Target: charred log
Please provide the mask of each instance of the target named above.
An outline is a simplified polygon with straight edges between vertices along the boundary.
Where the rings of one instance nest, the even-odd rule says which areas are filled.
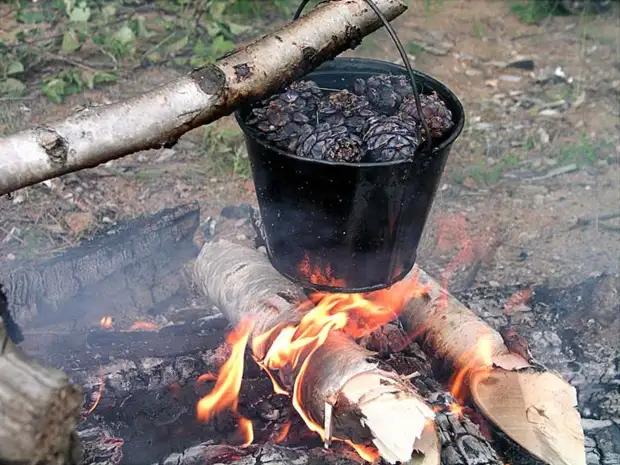
[[[81,391],[62,371],[44,366],[24,354],[8,337],[1,322],[0,325],[0,463],[68,465],[74,462],[76,455],[76,427],[79,420],[79,412],[82,401]]]
[[[192,240],[199,223],[199,209],[196,203],[159,211],[157,214],[128,221],[45,262],[25,262],[0,274],[16,322],[20,325],[38,326],[71,321],[76,329],[83,324],[90,326],[106,315],[127,313],[135,316],[137,312],[149,310],[170,298],[184,286],[179,270],[187,261],[196,256],[197,250]]]

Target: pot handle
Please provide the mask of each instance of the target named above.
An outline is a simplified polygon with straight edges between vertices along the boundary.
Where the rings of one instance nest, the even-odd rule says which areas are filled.
[[[413,90],[415,103],[417,111],[420,116],[421,123],[427,137],[427,150],[430,155],[432,152],[432,137],[426,120],[423,115],[420,98],[417,87],[412,67],[405,50],[393,27],[374,2],[373,0],[364,0],[368,5],[377,15],[383,23],[396,46],[405,66],[407,70],[407,74]],[[292,20],[297,20],[310,0],[301,0]]]

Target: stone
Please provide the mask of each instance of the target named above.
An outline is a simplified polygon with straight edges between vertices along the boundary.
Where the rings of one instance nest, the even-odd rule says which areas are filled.
[[[230,219],[240,219],[249,217],[251,209],[251,205],[247,204],[241,204],[237,205],[229,205],[224,207],[221,212],[220,215],[225,218]]]

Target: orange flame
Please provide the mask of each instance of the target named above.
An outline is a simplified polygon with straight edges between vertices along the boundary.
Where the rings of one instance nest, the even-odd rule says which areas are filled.
[[[492,339],[490,335],[483,335],[477,342],[475,346],[458,360],[456,365],[461,367],[453,377],[450,382],[450,390],[453,395],[460,403],[464,403],[467,393],[466,383],[474,375],[481,375],[490,370],[493,364],[492,357]]]
[[[303,407],[301,391],[304,385],[304,377],[313,355],[324,343],[330,332],[339,330],[355,338],[361,338],[398,317],[408,300],[425,294],[429,290],[418,283],[417,277],[399,282],[388,289],[373,292],[369,294],[330,294],[318,293],[310,297],[311,304],[302,305],[297,309],[301,317],[298,323],[280,324],[260,334],[254,334],[251,343],[252,352],[257,363],[270,376],[275,393],[291,395],[293,406],[310,430],[318,434],[325,441],[325,432],[322,426],[313,421]],[[238,398],[244,367],[243,356],[253,325],[245,319],[226,339],[233,348],[230,356],[219,371],[213,391],[199,401],[197,408],[199,418],[208,422],[216,412],[226,409],[236,412]],[[361,457],[373,462],[379,455],[376,449],[348,442]],[[250,431],[245,437],[251,442],[251,424],[248,419],[242,419],[239,427]],[[277,443],[286,437],[290,423],[274,438]],[[211,379],[210,374],[204,374],[198,381]],[[278,380],[273,374],[279,371]],[[295,378],[287,382],[282,380],[289,380],[291,375]]]
[[[303,260],[298,266],[299,272],[311,282],[318,285],[325,285],[335,287],[345,287],[345,281],[332,276],[331,264],[328,264],[323,271],[319,265],[312,266],[308,253],[306,253]]]
[[[101,318],[100,323],[101,326],[106,329],[110,329],[113,325],[113,320],[111,316],[105,316]]]
[[[95,410],[99,403],[101,399],[104,389],[104,383],[105,385],[103,369],[101,368],[100,367],[100,372],[99,379],[100,377],[99,387],[94,399],[92,406],[85,412],[84,416],[87,417]]]
[[[278,433],[273,440],[274,443],[279,443],[283,442],[286,438],[290,430],[291,425],[291,421],[287,421],[282,427]]]
[[[159,326],[153,323],[141,321],[139,321],[134,323],[130,326],[129,331],[157,331],[159,330]]]
[[[200,420],[209,421],[215,414],[227,409],[234,413],[238,414],[238,399],[244,367],[244,354],[253,325],[252,321],[245,319],[227,336],[227,342],[232,348],[230,357],[220,368],[215,386],[211,393],[201,398],[197,405],[197,416]],[[244,447],[252,443],[253,439],[253,430],[251,421],[239,415],[239,431],[245,438]]]
[[[366,461],[371,463],[375,463],[380,458],[380,454],[376,448],[362,445],[353,443],[353,442],[348,440],[344,441],[353,448],[360,457]]]

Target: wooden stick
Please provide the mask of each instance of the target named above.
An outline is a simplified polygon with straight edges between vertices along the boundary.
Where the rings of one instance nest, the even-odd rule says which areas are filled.
[[[363,37],[382,27],[382,22],[363,0],[332,0],[318,6],[301,18],[239,50],[221,59],[214,65],[195,70],[183,77],[129,100],[82,110],[65,120],[54,124],[43,125],[0,139],[0,195],[67,173],[95,166],[142,150],[173,146],[181,135],[233,112],[240,104],[272,92],[306,74],[322,63],[359,44]],[[408,9],[401,0],[375,0],[376,4],[388,20],[392,20]]]
[[[77,449],[75,429],[79,420],[81,404],[83,400],[81,390],[75,385],[71,383],[62,371],[44,366],[22,353],[9,339],[1,322],[0,324],[0,463],[11,463],[64,465],[72,463]]]
[[[410,300],[401,316],[405,328],[420,339],[425,350],[434,356],[451,362],[458,374],[454,379],[456,389],[467,388],[474,402],[483,414],[520,446],[536,458],[552,465],[586,465],[584,435],[578,410],[575,389],[559,376],[525,358],[525,354],[510,352],[501,335],[451,295],[439,284],[416,265],[411,272],[427,290],[426,297]]]
[[[334,331],[328,334],[323,345],[300,364],[302,368],[292,373],[272,373],[293,395],[293,403],[311,429],[322,435],[324,440],[329,440],[318,425],[325,425],[326,411],[331,412],[334,437],[360,444],[371,443],[377,447],[382,457],[390,463],[410,461],[415,448],[427,443],[437,448],[439,442],[420,440],[421,435],[437,435],[434,425],[425,429],[426,422],[435,416],[409,382],[394,373],[381,368],[371,352],[361,348],[351,339],[340,332]],[[249,248],[221,240],[204,246],[195,264],[194,282],[234,325],[249,317],[253,319],[254,357],[262,361],[282,328],[281,322],[297,324],[304,313],[296,310],[302,302],[310,308],[302,289],[288,281],[275,270],[264,255]],[[303,380],[298,387],[300,392],[296,392],[294,383],[303,368]],[[270,337],[255,338],[272,330]],[[436,449],[425,455],[438,457]]]

